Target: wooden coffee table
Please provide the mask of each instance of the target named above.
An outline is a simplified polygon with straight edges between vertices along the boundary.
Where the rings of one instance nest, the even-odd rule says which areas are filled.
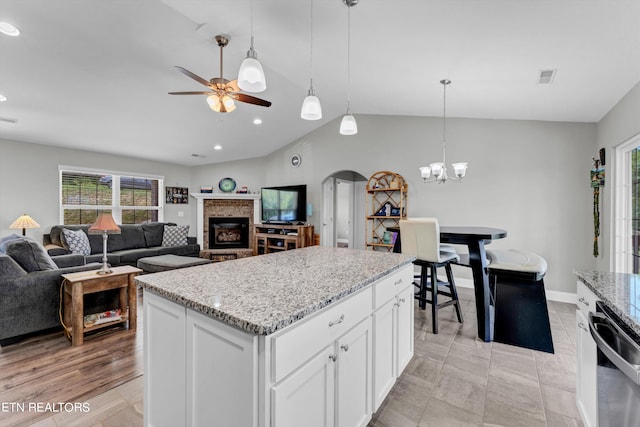
[[[136,330],[137,324],[137,291],[134,279],[142,270],[131,266],[112,267],[112,273],[104,275],[97,274],[95,270],[63,274],[63,306],[64,310],[63,323],[67,336],[71,339],[73,347],[83,344],[84,333],[121,323],[127,323],[130,330]],[[84,326],[84,295],[93,293],[106,291],[119,288],[119,307],[113,307],[113,309],[121,308],[121,319],[90,326]]]

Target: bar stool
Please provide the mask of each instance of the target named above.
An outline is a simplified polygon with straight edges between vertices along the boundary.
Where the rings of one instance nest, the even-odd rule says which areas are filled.
[[[492,285],[495,299],[495,324],[494,341],[550,353],[554,353],[554,349],[547,305],[543,278],[547,270],[547,263],[545,259],[535,253],[513,249],[508,250],[487,250],[487,255],[490,260],[488,268],[490,284]]]
[[[413,263],[421,268],[419,287],[419,292],[415,297],[419,302],[419,307],[424,310],[427,303],[432,304],[432,317],[433,333],[438,334],[438,310],[449,305],[454,305],[459,323],[463,323],[463,317],[451,267],[452,261],[457,260],[459,256],[454,252],[445,252],[440,249],[440,228],[436,218],[418,218],[420,219],[400,220],[400,227],[402,238],[402,253],[413,255],[418,258]],[[437,278],[437,269],[445,267],[448,282],[439,282]],[[438,294],[451,298],[444,302],[438,303]],[[427,291],[431,292],[431,299],[427,299]],[[429,284],[429,276],[432,276]]]

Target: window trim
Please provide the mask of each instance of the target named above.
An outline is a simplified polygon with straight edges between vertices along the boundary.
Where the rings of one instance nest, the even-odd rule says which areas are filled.
[[[158,222],[164,222],[164,208],[165,204],[164,197],[165,190],[164,181],[164,176],[149,174],[144,174],[137,172],[131,172],[92,168],[63,165],[58,165],[58,171],[59,220],[59,224],[64,224],[64,209],[71,205],[63,205],[62,194],[62,175],[64,172],[71,173],[81,173],[109,175],[113,177],[112,186],[112,201],[111,205],[73,205],[73,208],[82,209],[102,209],[111,211],[115,222],[118,224],[122,224],[122,211],[134,208],[137,210],[158,210]],[[146,179],[158,180],[158,207],[144,206],[137,207],[120,205],[120,179],[122,176]]]
[[[609,264],[611,271],[620,272],[631,273],[633,269],[633,262],[630,236],[631,232],[631,181],[630,156],[632,151],[640,146],[640,134],[636,134],[614,148],[615,155],[614,176],[613,207],[614,205],[613,214],[611,220],[611,255]]]

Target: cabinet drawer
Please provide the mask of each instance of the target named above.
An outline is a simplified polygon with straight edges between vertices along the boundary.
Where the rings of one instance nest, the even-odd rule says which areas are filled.
[[[378,309],[388,301],[393,298],[408,285],[412,283],[413,277],[413,265],[409,265],[374,283],[374,310]]]
[[[594,312],[596,311],[595,302],[600,299],[581,281],[577,281],[577,305],[580,311],[587,317],[590,311]]]
[[[372,313],[372,290],[370,286],[360,292],[324,309],[309,319],[301,321],[299,325],[295,324],[272,338],[273,381],[277,382],[315,355],[320,350],[330,344],[347,331]]]

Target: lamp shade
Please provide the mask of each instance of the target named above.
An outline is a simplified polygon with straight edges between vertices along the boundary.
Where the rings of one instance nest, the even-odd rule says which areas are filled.
[[[432,163],[428,166],[430,167],[433,174],[436,178],[440,177],[442,175],[444,168],[444,163],[438,162],[436,163]]]
[[[28,215],[24,214],[14,221],[10,226],[11,229],[25,229],[38,228],[41,226]]]
[[[236,108],[234,101],[230,96],[224,95],[221,99],[218,95],[214,94],[207,97],[207,102],[212,110],[219,112],[233,112]]]
[[[301,114],[301,118],[307,120],[318,120],[322,118],[322,110],[320,102],[318,98],[310,92],[309,95],[305,98],[302,105]]]
[[[455,175],[459,178],[461,178],[465,176],[467,167],[467,163],[465,162],[461,162],[463,163],[453,163],[452,166],[453,166]]]
[[[266,81],[263,69],[256,57],[255,51],[251,48],[247,53],[247,57],[243,61],[239,70],[237,82],[239,88],[247,92],[257,93],[266,90]]]
[[[358,129],[357,128],[357,124],[355,118],[350,114],[346,114],[342,119],[340,127],[340,134],[345,135],[352,135],[357,134]]]
[[[419,168],[421,173],[422,178],[426,180],[426,179],[430,178],[431,174],[431,168],[427,166],[424,166]]]
[[[96,220],[93,224],[88,230],[89,234],[101,234],[105,233],[110,234],[120,234],[121,230],[115,222],[111,214],[105,213],[107,214],[100,214]]]

